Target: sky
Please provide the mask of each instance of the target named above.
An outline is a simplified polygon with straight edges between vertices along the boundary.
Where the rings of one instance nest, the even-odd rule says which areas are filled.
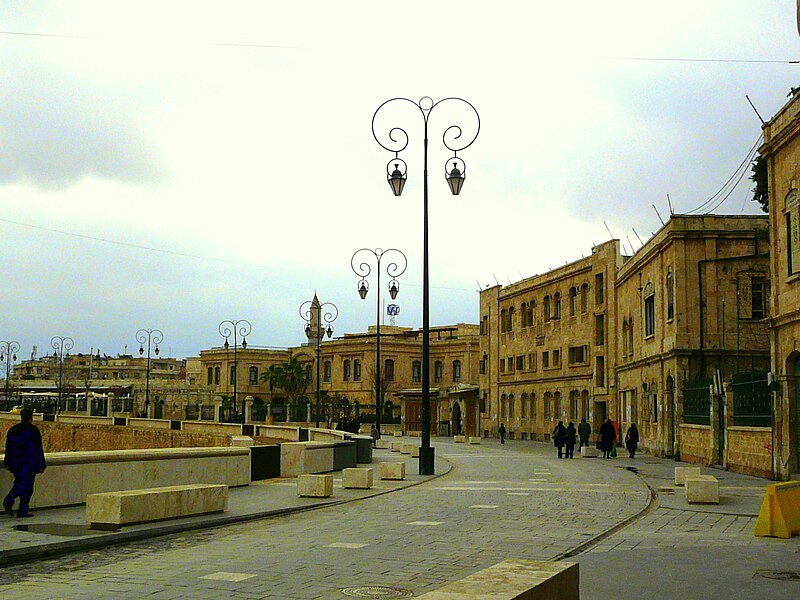
[[[401,197],[392,196],[385,169],[394,155],[377,144],[371,128],[374,113],[385,100],[458,97],[468,100],[479,112],[480,130],[474,143],[458,155],[467,163],[462,194],[452,196],[443,177],[450,153],[441,138],[448,126],[462,125],[465,137],[477,121],[453,102],[437,105],[429,119],[430,325],[478,321],[478,289],[539,274],[591,253],[591,246],[618,237],[629,251],[637,249],[674,212],[756,213],[746,161],[762,130],[759,115],[767,120],[785,104],[790,88],[800,86],[800,45],[794,0],[486,2],[324,2],[4,0],[0,8],[0,339],[20,342],[19,359],[51,352],[52,336],[71,336],[75,352],[133,353],[139,328],[163,331],[162,355],[184,358],[221,343],[220,321],[246,319],[251,323],[250,346],[287,347],[304,342],[300,305],[314,295],[339,307],[333,335],[363,331],[376,320],[375,279],[367,300],[360,300],[350,258],[358,249],[401,249],[409,264],[400,280],[398,326],[422,327],[423,120],[404,102],[384,106],[378,121],[408,131],[407,184]]]

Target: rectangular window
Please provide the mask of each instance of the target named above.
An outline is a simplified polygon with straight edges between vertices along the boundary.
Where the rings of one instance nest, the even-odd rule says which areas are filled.
[[[461,360],[456,360],[452,362],[453,378],[453,382],[459,382],[461,379]]]
[[[537,367],[536,360],[536,354],[531,352],[528,356],[528,366],[529,370],[535,371]]]
[[[559,349],[556,349],[552,351],[552,366],[555,367],[559,367],[561,366],[561,362],[560,351]]]
[[[549,352],[545,350],[542,354],[542,364],[543,368],[547,368],[550,366],[549,359]]]
[[[603,356],[596,356],[595,375],[595,385],[598,387],[605,387],[605,364]]]
[[[500,369],[500,373],[505,373],[505,359],[501,358],[499,362]]]
[[[517,356],[516,359],[516,368],[519,372],[520,371],[524,370],[524,356]]]
[[[488,331],[488,316],[483,316],[480,326],[480,335],[487,335]]]
[[[514,357],[508,357],[507,360],[507,365],[509,372],[513,372],[514,370]]]
[[[323,371],[323,377],[325,382],[330,382],[331,378],[331,363],[330,361],[326,361],[324,362]]]
[[[647,338],[655,335],[655,295],[652,295],[644,300],[645,334],[645,338]]]
[[[753,277],[751,280],[751,298],[752,310],[751,315],[753,319],[763,319],[766,315],[766,280],[762,277]]]
[[[443,366],[441,361],[436,361],[434,367],[434,379],[436,383],[442,382],[443,374]]]
[[[353,361],[353,375],[354,381],[361,381],[361,362],[358,358]]]
[[[421,363],[418,361],[414,361],[412,364],[412,381],[416,383],[421,382]]]
[[[595,303],[598,305],[603,304],[604,300],[604,277],[603,273],[596,273],[595,276]]]
[[[588,360],[588,346],[583,345],[585,346],[569,347],[568,352],[568,360],[570,365],[586,363]]]
[[[480,360],[479,365],[479,373],[482,374],[486,374],[487,372],[487,365],[488,359],[487,355],[484,354],[483,358]]]
[[[604,346],[605,340],[605,315],[601,314],[595,316],[595,344],[598,346]]]

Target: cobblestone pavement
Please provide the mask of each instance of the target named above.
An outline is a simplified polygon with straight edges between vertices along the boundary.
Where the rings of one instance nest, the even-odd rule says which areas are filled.
[[[0,569],[0,597],[29,598],[299,598],[347,598],[344,589],[382,586],[418,595],[507,558],[550,559],[566,553],[645,509],[650,499],[649,490],[634,473],[589,459],[557,460],[551,446],[526,442],[472,446],[436,440],[437,459],[450,461],[454,467],[449,474],[415,487],[338,506],[199,532],[174,535],[12,567]],[[373,597],[388,597],[389,590],[373,590]]]

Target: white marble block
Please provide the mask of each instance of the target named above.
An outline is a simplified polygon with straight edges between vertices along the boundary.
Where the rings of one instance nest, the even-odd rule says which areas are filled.
[[[405,480],[405,463],[401,462],[381,462],[379,465],[379,478],[383,480]]]
[[[103,529],[115,528],[119,526],[222,511],[226,510],[228,486],[223,485],[190,484],[182,485],[98,493],[88,495],[86,499],[86,520],[92,528]]]
[[[373,484],[373,468],[346,468],[342,470],[343,478],[343,487],[347,489],[370,489]]]
[[[474,445],[480,445],[481,443],[481,438],[476,436],[470,436],[468,439],[469,444]]]
[[[687,477],[692,476],[697,476],[701,475],[701,467],[675,467],[674,476],[675,474],[675,485],[678,486],[684,485]]]
[[[298,496],[303,497],[319,497],[325,498],[333,496],[333,475],[329,474],[300,474],[297,479],[297,484]]]
[[[464,435],[455,435],[454,438],[454,443],[465,443],[466,439]]]
[[[401,445],[400,453],[405,454],[411,455],[413,451],[414,447],[418,447],[415,445],[417,444],[405,443]]]
[[[599,454],[597,448],[592,446],[583,446],[581,449],[581,456],[585,458],[597,458]]]
[[[685,478],[685,493],[687,503],[696,503],[719,504],[719,484],[717,479],[711,475],[692,475]]]

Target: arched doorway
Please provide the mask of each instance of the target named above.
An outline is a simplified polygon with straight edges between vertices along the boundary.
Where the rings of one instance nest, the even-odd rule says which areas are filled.
[[[795,473],[800,472],[800,353],[795,353],[789,356],[787,372],[790,374],[787,382],[789,403],[793,407],[794,417],[794,425],[792,433],[794,441],[792,445],[795,457]]]
[[[451,418],[451,430],[453,433],[453,435],[463,435],[463,426],[462,413],[459,401],[457,401],[453,403]]]

